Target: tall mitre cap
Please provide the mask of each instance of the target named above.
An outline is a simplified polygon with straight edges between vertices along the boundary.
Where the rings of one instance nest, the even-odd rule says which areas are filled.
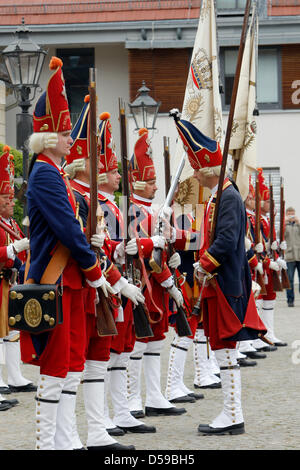
[[[133,157],[131,158],[130,165],[130,174],[132,182],[140,181],[144,182],[152,180],[156,178],[156,174],[154,164],[152,157],[152,152],[148,135],[148,130],[145,128],[141,128],[139,131],[139,137],[135,145]]]
[[[103,166],[100,170],[100,174],[104,174],[108,172],[113,170],[118,169],[118,162],[114,147],[115,147],[112,135],[112,127],[110,121],[110,113],[104,111],[99,117],[100,121],[99,125],[98,140],[98,154],[101,162]]]
[[[71,133],[71,135],[73,142],[70,150],[70,154],[66,156],[67,165],[68,164],[72,163],[74,160],[84,158],[89,158],[90,144],[90,96],[86,95],[84,99],[84,104],[79,117]]]
[[[179,111],[176,108],[170,111],[169,115],[173,117],[179,134],[182,140],[184,148],[186,151],[191,165],[194,170],[198,170],[202,168],[219,166],[222,162],[222,155],[219,143],[216,141],[206,136],[190,122],[185,120],[180,119]]]
[[[265,181],[262,168],[257,168],[258,176],[259,189],[261,201],[266,201],[270,199],[270,192],[268,187],[265,183]]]
[[[12,154],[10,154],[10,146],[4,145],[2,152],[3,152],[0,158],[0,194],[4,194],[14,196],[14,158]]]
[[[62,67],[63,63],[62,60],[56,57],[52,57],[49,66],[49,68],[53,73],[48,82],[46,90],[37,101],[33,115],[33,129],[34,133],[47,132],[55,132],[55,133],[68,131],[72,128],[67,96],[66,97],[65,81],[63,76]]]

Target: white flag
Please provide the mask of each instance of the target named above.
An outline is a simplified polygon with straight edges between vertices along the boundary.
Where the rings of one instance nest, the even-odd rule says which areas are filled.
[[[234,116],[232,129],[232,133],[229,147],[231,152],[235,153],[239,160],[236,182],[242,197],[245,201],[249,191],[249,175],[255,170],[257,165],[256,138],[256,119],[253,114],[256,104],[256,52],[257,30],[257,16],[254,10],[251,23],[247,35],[243,57]]]
[[[219,86],[218,48],[217,43],[215,9],[213,0],[203,0],[201,8],[199,22],[195,40],[191,62],[184,99],[181,118],[191,122],[204,134],[211,138],[221,142],[223,131],[222,108]],[[171,174],[175,173],[184,152],[182,142],[179,137],[175,155],[171,162]],[[193,176],[193,169],[187,161],[181,176],[181,182]]]

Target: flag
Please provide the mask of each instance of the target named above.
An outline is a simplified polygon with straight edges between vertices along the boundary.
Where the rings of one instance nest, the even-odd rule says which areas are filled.
[[[214,0],[203,0],[200,13],[199,22],[194,44],[183,104],[181,118],[191,122],[204,134],[220,142],[223,136],[223,124],[221,99],[219,89],[219,75],[218,54],[216,21],[214,4]],[[181,175],[181,182],[177,200],[181,205],[199,202],[199,186],[196,180],[192,178],[193,170],[187,161]],[[171,158],[170,166],[171,174],[174,174],[185,152],[182,143],[181,139],[178,139],[174,158]]]
[[[235,162],[235,167],[234,178],[241,194],[244,201],[249,193],[249,176],[257,168],[257,152],[256,143],[257,145],[256,132],[257,128],[256,119],[253,113],[256,106],[256,69],[258,20],[254,5],[252,16],[252,20],[249,26],[246,39],[237,94],[232,130],[229,147],[229,151],[232,155]]]

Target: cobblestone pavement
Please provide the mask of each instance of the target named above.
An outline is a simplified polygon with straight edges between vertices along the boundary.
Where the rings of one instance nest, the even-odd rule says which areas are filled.
[[[149,417],[142,421],[147,424],[156,426],[157,430],[155,434],[139,435],[128,434],[119,438],[119,442],[125,444],[134,444],[137,450],[295,450],[300,448],[299,424],[300,420],[299,392],[300,388],[300,297],[297,297],[294,308],[287,308],[285,293],[280,293],[276,304],[275,319],[275,333],[279,338],[288,342],[288,346],[279,348],[273,352],[267,353],[267,359],[257,360],[257,366],[242,368],[242,396],[246,433],[238,436],[201,436],[197,434],[198,423],[209,423],[218,414],[222,407],[222,390],[204,390],[205,398],[195,403],[184,405],[188,412],[179,417]],[[34,413],[35,408],[34,393],[20,393],[9,396],[18,398],[20,403],[15,407],[0,413],[0,450],[29,450],[34,449],[35,436]],[[87,430],[81,386],[80,386],[77,403],[77,419],[79,432],[84,444]],[[169,333],[162,358],[162,391],[165,388],[169,349],[173,334]],[[192,389],[194,372],[192,350],[188,354],[185,373],[185,384]],[[22,364],[23,375],[36,383],[38,368]],[[6,377],[5,367],[3,367],[3,377]]]

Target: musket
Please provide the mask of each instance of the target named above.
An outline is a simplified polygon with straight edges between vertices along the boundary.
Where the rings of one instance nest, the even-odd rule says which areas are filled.
[[[90,204],[87,225],[87,238],[89,242],[91,235],[96,233],[97,226],[98,206],[98,165],[97,142],[97,107],[96,84],[96,74],[95,69],[90,68],[90,80],[89,84],[90,106],[90,153],[89,157],[90,161]],[[113,309],[113,303],[111,295],[107,298],[100,286],[97,290],[99,301],[96,305],[96,315],[97,331],[99,336],[112,336],[118,334],[114,320]],[[98,258],[99,255],[97,249],[95,250]]]
[[[274,240],[274,233],[275,229],[274,226],[275,212],[274,208],[273,187],[272,182],[270,176],[269,190],[270,188],[270,231],[269,235],[270,251],[270,256],[274,261],[274,251],[271,247]],[[273,282],[273,288],[275,292],[282,291],[282,287],[279,275],[277,271],[273,270],[271,270]]]
[[[179,337],[187,336],[191,336],[192,332],[189,323],[188,324],[186,309],[188,309],[188,305],[184,304],[185,308],[182,306],[177,306],[177,312],[175,316],[177,331]],[[169,190],[171,185],[170,166],[169,138],[164,136],[163,140],[164,150],[164,156],[165,178],[165,185],[166,197],[168,197]],[[182,291],[178,277],[175,269],[171,268],[170,269],[174,281],[174,285],[181,291]],[[172,242],[168,242],[168,257],[172,256],[176,251]],[[173,226],[171,217],[170,225]]]
[[[280,244],[285,238],[285,208],[284,191],[283,182],[281,177],[280,194]],[[282,269],[281,272],[281,280],[282,288],[285,289],[290,289],[290,283],[286,269]],[[285,251],[280,248],[279,251],[280,255],[284,260],[284,252]]]
[[[260,207],[261,201],[259,187],[258,175],[256,175],[255,194],[255,224],[254,237],[255,245],[256,245],[261,242],[261,216]],[[261,289],[261,294],[264,295],[267,293],[266,290],[264,279],[262,274],[257,271],[256,272],[256,282],[260,285]],[[259,263],[261,260],[261,254],[257,252],[257,256]]]
[[[155,230],[155,233],[162,236],[163,232],[164,218],[172,204],[177,187],[179,183],[180,177],[185,164],[185,154],[183,154],[182,158],[179,164],[176,172],[171,181],[171,184],[168,192],[162,209],[159,214]],[[152,256],[149,263],[153,271],[157,273],[162,273],[162,249],[158,248],[153,248]]]
[[[130,239],[129,235],[130,217],[129,209],[130,205],[129,173],[128,168],[127,143],[125,107],[121,99],[119,97],[119,116],[120,124],[121,146],[122,181],[123,199],[124,229],[124,249],[126,248],[126,244]],[[137,338],[153,337],[154,335],[150,325],[150,317],[146,306],[140,302],[136,305],[133,305],[133,314],[135,333]],[[125,275],[129,283],[136,285],[138,284],[133,256],[127,254],[125,249]]]

